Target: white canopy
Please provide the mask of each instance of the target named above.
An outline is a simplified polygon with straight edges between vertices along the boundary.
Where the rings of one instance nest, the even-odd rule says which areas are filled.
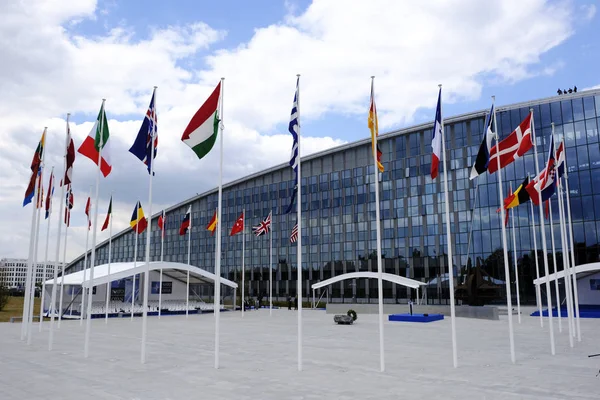
[[[146,267],[145,262],[138,262],[136,266],[133,262],[123,262],[119,263],[111,263],[110,268],[110,276],[108,276],[108,264],[99,265],[94,267],[94,277],[93,286],[101,285],[113,281],[144,273]],[[195,278],[196,281],[207,281],[214,282],[215,278],[214,274],[195,266],[181,263],[156,261],[149,264],[150,270],[158,270],[162,269],[164,274],[176,278],[178,274],[189,271],[190,273],[190,278]],[[64,285],[91,286],[89,268],[84,282],[84,270],[65,275],[64,280]],[[221,283],[232,288],[239,287],[236,283],[221,277]],[[45,282],[46,285],[52,285],[54,280],[52,279]],[[185,279],[183,273],[180,279]],[[61,281],[60,277],[57,282]]]
[[[576,267],[571,269],[572,273],[576,274],[580,273],[600,271],[600,262],[596,262],[594,263],[590,263],[576,266]],[[565,272],[566,271],[562,270],[557,273],[550,274],[548,277],[544,276],[534,280],[533,283],[536,285],[540,285],[545,283],[547,279],[551,282],[556,279],[560,279],[564,278]]]
[[[311,286],[313,290],[341,281],[349,279],[371,278],[378,279],[378,273],[374,272],[353,272],[336,276],[326,280],[316,283]],[[399,285],[416,289],[427,284],[418,281],[400,276],[387,273],[382,273],[382,279],[389,282],[395,283]]]

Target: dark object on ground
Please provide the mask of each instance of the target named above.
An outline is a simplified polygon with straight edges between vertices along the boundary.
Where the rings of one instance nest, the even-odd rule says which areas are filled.
[[[335,315],[334,318],[334,322],[338,324],[349,325],[353,324],[354,321],[352,317],[348,315]]]
[[[428,317],[430,315],[426,313],[423,314],[424,317]]]
[[[352,317],[353,321],[356,321],[357,319],[357,314],[354,310],[350,309],[347,313],[348,316]]]

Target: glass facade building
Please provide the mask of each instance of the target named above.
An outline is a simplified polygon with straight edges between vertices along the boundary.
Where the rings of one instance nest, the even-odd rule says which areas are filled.
[[[302,223],[303,297],[312,297],[311,284],[348,272],[377,270],[376,257],[375,198],[370,140],[366,139],[302,158]],[[447,271],[443,183],[443,173],[433,182],[430,176],[432,122],[380,135],[380,144],[385,172],[380,175],[380,201],[383,267],[385,272],[430,282]],[[576,264],[598,261],[600,234],[600,148],[598,130],[600,123],[600,90],[591,90],[496,108],[499,137],[504,138],[533,110],[540,169],[545,165],[552,121],[555,125],[555,141],[565,140],[574,235]],[[246,213],[246,293],[250,296],[268,292],[269,266],[269,237],[253,237],[250,229],[273,211],[273,294],[281,298],[296,295],[296,244],[290,243],[289,237],[296,220],[296,213],[285,214],[293,188],[292,169],[284,164],[223,185],[222,276],[240,283],[241,278],[242,234],[230,238],[229,231],[244,208]],[[445,119],[445,133],[455,275],[465,270],[468,261],[480,263],[489,275],[503,281],[504,275],[500,218],[496,211],[500,204],[496,174],[484,174],[474,181],[469,180],[470,170],[482,138],[486,110]],[[164,261],[187,262],[187,236],[179,236],[178,229],[188,207],[192,204],[192,224],[191,263],[212,272],[215,264],[215,237],[205,229],[217,206],[217,190],[214,189],[168,209],[164,250]],[[536,276],[529,204],[515,207],[518,267],[522,303],[536,302],[532,281]],[[377,280],[361,280],[337,282],[328,289],[330,301],[377,302]],[[533,150],[502,171],[505,197],[510,186],[517,188],[527,175],[535,175],[534,154]],[[127,230],[113,236],[112,262],[133,261],[134,232]],[[384,281],[385,302],[404,302],[413,295],[405,288]],[[446,279],[442,285],[430,284],[427,289],[427,302],[436,304],[449,301]],[[155,214],[152,221],[151,260],[160,260],[160,235]],[[107,240],[98,246],[97,264],[108,262],[108,244]],[[557,250],[560,246],[557,198],[552,197]],[[143,262],[146,239],[143,232],[138,241],[138,261]],[[536,207],[536,218],[541,275],[543,271],[539,218]],[[83,254],[69,265],[68,271],[80,270],[83,266]],[[192,290],[209,297],[213,289],[207,285]],[[507,230],[511,268],[514,274],[511,235]],[[550,227],[547,222],[548,253],[551,271]],[[562,269],[562,257],[557,257],[558,269]]]

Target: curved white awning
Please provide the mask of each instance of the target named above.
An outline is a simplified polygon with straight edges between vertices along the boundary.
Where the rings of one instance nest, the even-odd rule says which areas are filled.
[[[113,281],[130,277],[135,275],[144,273],[146,267],[145,262],[139,262],[136,264],[133,262],[123,262],[119,263],[111,263],[110,268],[110,277],[108,274],[108,264],[99,265],[94,267],[94,277],[93,286],[101,285]],[[189,271],[191,276],[199,277],[203,280],[214,282],[215,278],[214,274],[195,266],[181,263],[156,261],[150,263],[149,268],[154,271],[162,269],[166,274],[169,270],[174,271]],[[91,270],[87,269],[85,279],[83,270],[74,272],[64,276],[64,284],[89,287],[91,283],[89,278]],[[221,283],[232,288],[236,288],[239,286],[234,282],[221,277]],[[46,285],[52,285],[54,280],[52,279],[45,282]],[[61,283],[61,278],[57,278],[57,283]]]
[[[313,284],[311,289],[316,289],[333,284],[334,283],[349,279],[371,278],[375,279],[378,278],[378,273],[374,272],[353,272],[336,276],[326,280]],[[382,273],[382,279],[386,281],[398,284],[402,286],[409,287],[415,289],[426,284],[418,281],[400,276],[387,273]]]
[[[576,267],[571,269],[572,273],[576,274],[580,273],[600,271],[600,262],[596,262],[594,263],[590,263],[576,266]],[[550,274],[547,279],[551,282],[556,279],[560,279],[564,278],[565,272],[566,271],[562,270],[557,273]],[[546,276],[533,280],[534,285],[544,284],[547,280]]]

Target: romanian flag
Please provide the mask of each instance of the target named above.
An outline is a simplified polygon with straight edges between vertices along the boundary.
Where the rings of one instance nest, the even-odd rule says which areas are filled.
[[[372,82],[371,89],[371,93],[370,106],[368,120],[368,126],[371,132],[372,146],[372,151],[375,152],[376,150],[377,160],[377,165],[380,172],[384,172],[384,167],[381,162],[382,153],[379,146],[377,142],[378,132],[378,121],[376,107],[374,98],[374,94],[373,81]]]
[[[144,216],[143,210],[140,202],[138,201],[134,210],[131,218],[130,225],[134,231],[140,234],[146,229],[147,225],[147,220]]]
[[[217,210],[215,210],[215,212],[209,223],[206,228],[206,229],[210,231],[213,236],[217,226]]]
[[[529,183],[529,178],[527,176],[520,186],[510,195],[504,200],[504,208],[508,210],[509,209],[517,206],[526,202],[530,200],[530,196],[526,189],[525,189]]]
[[[24,206],[32,202],[34,195],[36,183],[36,179],[40,173],[43,154],[44,149],[45,145],[45,139],[46,129],[45,128],[42,136],[34,154],[30,167],[32,172],[28,186],[26,190],[23,205]]]
[[[164,234],[166,218],[164,209],[163,208],[162,214],[159,216],[158,221],[158,226],[161,231],[161,237],[164,238]]]

